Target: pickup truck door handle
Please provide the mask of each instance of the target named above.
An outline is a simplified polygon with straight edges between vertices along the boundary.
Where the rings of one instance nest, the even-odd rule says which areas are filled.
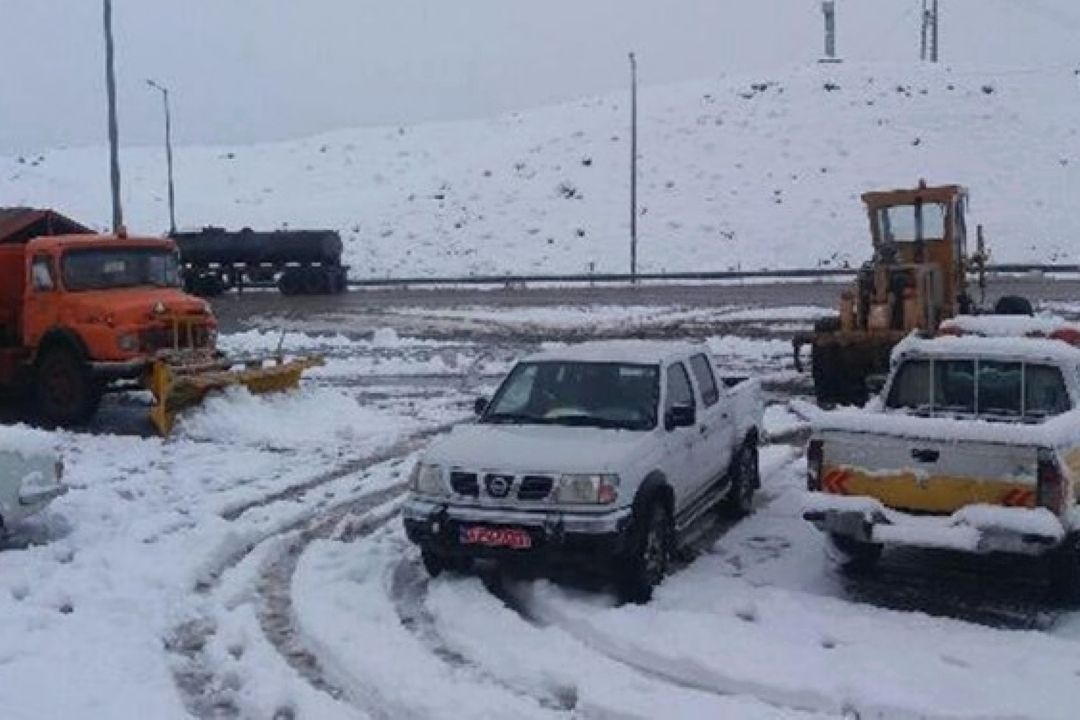
[[[699,427],[699,433],[704,436],[708,434],[709,430],[708,426],[703,425]]]
[[[940,456],[940,451],[931,449],[912,449],[911,454],[912,458],[920,462],[927,463],[933,463],[937,462]]]

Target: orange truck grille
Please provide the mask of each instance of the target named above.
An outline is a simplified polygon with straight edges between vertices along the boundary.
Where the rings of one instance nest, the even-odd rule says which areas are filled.
[[[176,321],[167,326],[154,327],[142,330],[139,334],[140,351],[150,353],[162,350],[181,350],[212,349],[213,340],[211,328],[203,323]]]

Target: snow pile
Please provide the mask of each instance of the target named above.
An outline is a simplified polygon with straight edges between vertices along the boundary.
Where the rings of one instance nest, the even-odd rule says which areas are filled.
[[[51,457],[56,455],[58,443],[55,435],[20,424],[21,425],[0,425],[0,452],[17,454],[24,459],[30,459],[42,457]]]
[[[307,352],[343,353],[374,348],[392,349],[408,346],[436,347],[441,343],[434,341],[400,337],[393,328],[379,328],[373,332],[369,339],[357,339],[340,333],[328,334],[311,334],[300,332],[286,332],[283,339],[280,331],[253,329],[219,336],[218,347],[229,355],[254,355],[275,353],[280,348],[286,354],[290,355]]]
[[[1021,535],[1029,534],[1050,538],[1059,541],[1064,538],[1065,531],[1061,521],[1047,508],[1011,508],[982,504],[965,506],[952,516],[954,523],[969,526],[982,531],[1004,531]]]
[[[788,435],[808,428],[809,424],[785,404],[770,404],[765,409],[763,420],[764,430],[768,438],[775,438]]]
[[[971,185],[977,221],[987,226],[995,261],[1077,262],[1072,201],[1080,192],[1080,163],[1074,137],[1080,126],[1080,99],[1071,67],[1034,72],[974,66],[867,65],[852,63],[798,67],[641,89],[639,268],[645,272],[860,265],[871,253],[859,194],[868,189],[913,186],[921,177],[932,183],[959,182]],[[344,235],[347,263],[356,277],[469,274],[626,272],[628,259],[628,98],[620,93],[486,120],[412,127],[347,130],[294,141],[243,147],[188,147],[177,150],[177,178],[184,178],[181,221],[184,226],[335,227]],[[47,151],[32,163],[16,157],[0,157],[0,193],[10,205],[54,206],[87,223],[108,226],[108,185],[100,181],[105,148]],[[124,148],[125,202],[131,228],[152,232],[165,227],[167,214],[158,179],[166,176],[159,148]]]
[[[911,515],[891,509],[875,498],[867,496],[846,496],[815,492],[808,492],[802,506],[805,512],[834,512],[860,514],[867,523],[873,523],[873,540],[878,542],[975,552],[979,551],[984,538],[992,545],[1004,536],[1018,536],[1031,535],[1045,537],[1057,542],[1065,536],[1065,530],[1061,520],[1045,508],[1029,508],[994,506],[983,504],[968,505],[947,517]],[[1002,549],[995,545],[991,549]]]
[[[361,406],[358,400],[331,389],[311,388],[285,393],[254,395],[242,388],[231,388],[222,393],[211,396],[200,406],[180,416],[177,427],[183,436],[195,440],[228,441],[241,444],[268,447],[333,446],[396,436],[416,428],[415,422]]]

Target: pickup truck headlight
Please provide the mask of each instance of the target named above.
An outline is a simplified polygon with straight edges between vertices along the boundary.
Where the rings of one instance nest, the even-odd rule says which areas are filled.
[[[556,503],[563,504],[611,504],[617,499],[619,480],[618,475],[608,474],[570,474],[561,476],[556,489],[555,498]]]
[[[132,333],[124,333],[117,336],[117,344],[120,350],[128,352],[133,352],[138,350],[138,336]]]
[[[443,479],[443,471],[439,465],[418,462],[414,468],[409,483],[409,489],[418,494],[426,496],[444,497],[448,495],[447,489]]]

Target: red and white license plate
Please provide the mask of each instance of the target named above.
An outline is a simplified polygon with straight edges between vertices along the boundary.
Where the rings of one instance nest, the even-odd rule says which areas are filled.
[[[528,532],[519,529],[507,528],[496,528],[480,526],[462,527],[460,533],[460,540],[462,544],[473,545],[480,545],[488,547],[507,548],[517,550],[524,550],[532,547],[532,539]]]

